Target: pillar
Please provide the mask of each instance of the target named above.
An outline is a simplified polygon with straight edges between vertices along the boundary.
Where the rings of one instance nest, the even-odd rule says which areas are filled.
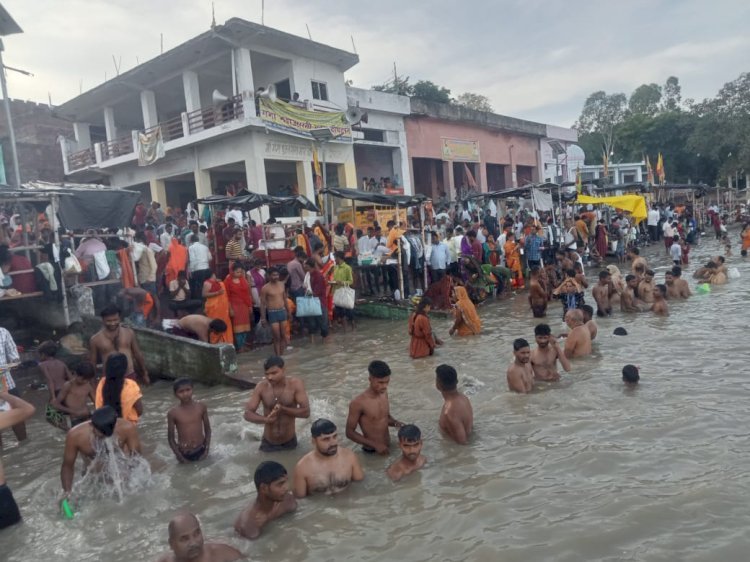
[[[458,201],[458,195],[456,191],[455,182],[453,171],[452,161],[443,161],[443,177],[445,182],[447,178],[447,186],[445,186],[450,199],[453,201]]]
[[[245,92],[253,92],[255,91],[250,52],[248,48],[239,48],[234,50],[234,54],[233,58],[236,83],[236,90],[235,94]]]
[[[430,191],[435,202],[440,196],[438,185],[437,176],[437,164],[434,160],[430,159],[426,161],[429,163]]]
[[[303,195],[313,202],[317,204],[314,183],[312,173],[312,167],[311,160],[295,161],[296,169],[296,174],[299,194]]]
[[[489,187],[487,175],[487,163],[481,161],[477,163],[478,173],[475,178],[479,185],[478,191],[483,192],[489,192]]]
[[[151,200],[159,202],[162,206],[166,209],[167,203],[166,187],[164,179],[151,179],[149,182],[150,186]]]
[[[118,134],[116,125],[115,120],[114,109],[111,107],[105,107],[103,112],[104,114],[104,121],[106,136],[107,141],[111,141],[118,138]]]
[[[91,147],[90,126],[88,123],[82,123],[74,122],[74,133],[77,145],[77,150],[83,150]]]
[[[194,172],[194,178],[196,189],[196,198],[199,199],[213,195],[210,172],[208,170],[196,169]]]
[[[504,173],[504,188],[516,187],[516,172],[515,165],[506,165],[503,167]]]
[[[184,71],[182,76],[186,111],[189,113],[201,109],[201,103],[199,81],[197,73],[193,71]]]
[[[357,182],[356,169],[355,163],[353,159],[348,159],[338,168],[339,176],[339,184],[341,187],[356,188],[358,184]]]
[[[143,119],[144,129],[148,129],[157,125],[158,123],[158,118],[156,104],[155,93],[149,90],[145,90],[140,93]]]

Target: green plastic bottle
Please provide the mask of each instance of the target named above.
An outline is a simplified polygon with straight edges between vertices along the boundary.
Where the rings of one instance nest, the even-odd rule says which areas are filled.
[[[61,508],[62,514],[65,519],[72,520],[74,517],[74,512],[67,497],[61,501]]]

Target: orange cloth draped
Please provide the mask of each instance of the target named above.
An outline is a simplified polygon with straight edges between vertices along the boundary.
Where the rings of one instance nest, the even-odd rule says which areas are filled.
[[[232,320],[229,313],[230,306],[226,288],[222,282],[209,280],[212,284],[212,291],[217,290],[216,286],[221,287],[225,291],[220,295],[214,296],[206,298],[204,307],[206,316],[213,319],[219,319],[225,322],[227,326],[227,330],[223,333],[219,334],[212,332],[209,337],[209,341],[213,344],[220,343],[227,343],[233,346],[234,340],[234,336]]]
[[[315,226],[313,233],[320,239],[323,245],[323,250],[325,255],[328,255],[330,252],[330,247],[328,242],[328,238],[321,227]]]
[[[145,319],[149,318],[150,314],[154,307],[154,300],[150,293],[147,292],[144,299],[142,306],[142,312]]]
[[[166,283],[167,287],[172,280],[176,280],[179,272],[182,271],[187,270],[188,254],[188,249],[178,243],[176,239],[173,238],[168,249],[169,253],[169,257],[165,271]]]
[[[234,332],[239,334],[250,331],[251,327],[250,312],[252,308],[253,304],[249,285],[245,276],[235,279],[230,274],[225,278],[224,282],[230,307],[233,313],[232,320],[232,325]]]
[[[411,337],[410,348],[410,356],[415,359],[432,355],[435,347],[435,343],[429,318],[424,314],[417,314],[415,313],[410,316],[408,323],[408,330]]]
[[[308,238],[305,234],[298,234],[296,238],[296,244],[304,249],[308,257],[312,254]]]
[[[518,251],[518,245],[513,241],[508,241],[503,245],[506,262],[506,266],[513,273],[512,284],[516,287],[522,287],[524,286],[520,255]]]
[[[287,309],[289,313],[290,317],[289,321],[287,321],[285,325],[286,327],[286,337],[288,342],[291,341],[291,333],[293,321],[292,323],[291,319],[295,318],[296,310],[296,304],[294,300],[288,297],[287,298]]]
[[[333,294],[332,287],[329,282],[333,280],[333,275],[335,263],[333,259],[329,259],[321,268],[321,272],[326,282],[326,297],[328,305],[329,322],[333,320],[334,305],[333,304]]]
[[[121,403],[122,417],[128,421],[138,424],[139,416],[134,407],[135,403],[142,398],[142,394],[140,388],[136,382],[129,379],[125,379],[120,395],[121,399]],[[95,396],[95,406],[97,409],[104,406],[103,395],[103,390],[106,378],[102,378],[97,386]]]
[[[457,298],[456,307],[456,314],[460,316],[462,320],[458,326],[457,331],[459,336],[478,335],[481,331],[482,324],[475,307],[472,301],[471,301],[465,288],[457,285],[454,289]]]
[[[128,248],[123,248],[116,252],[121,268],[121,283],[124,288],[131,288],[135,287],[135,277],[131,260]]]

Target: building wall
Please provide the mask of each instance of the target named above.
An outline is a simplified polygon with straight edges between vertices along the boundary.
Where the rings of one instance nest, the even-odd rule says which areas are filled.
[[[333,66],[317,61],[295,57],[292,61],[293,83],[293,91],[299,92],[301,100],[308,99],[318,105],[340,110],[347,110],[347,97],[344,74]],[[329,101],[328,103],[313,99],[311,80],[327,83]]]
[[[10,100],[11,112],[15,134],[22,182],[38,180],[52,182],[60,182],[65,179],[63,165],[57,140],[58,136],[72,137],[73,133],[72,123],[53,117],[52,110],[48,105],[18,100]],[[0,137],[7,182],[13,182],[12,157],[7,122],[4,111],[0,111]]]

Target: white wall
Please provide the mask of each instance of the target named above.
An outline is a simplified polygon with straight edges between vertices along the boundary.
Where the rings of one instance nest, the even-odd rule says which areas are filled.
[[[295,91],[299,93],[302,100],[308,99],[317,105],[334,109],[345,110],[347,106],[347,97],[344,76],[343,72],[333,66],[317,61],[295,57],[292,62]],[[326,83],[328,92],[329,103],[313,99],[311,81],[313,80]]]

